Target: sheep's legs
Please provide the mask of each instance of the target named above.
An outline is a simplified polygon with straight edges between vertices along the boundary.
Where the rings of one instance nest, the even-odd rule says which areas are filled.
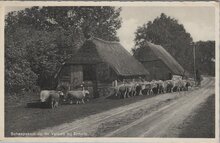
[[[70,100],[70,104],[73,104],[73,102],[74,101]]]
[[[58,103],[59,102],[55,101],[54,108],[57,107],[58,107]]]
[[[126,90],[123,96],[124,100],[126,98],[127,90]]]
[[[51,107],[53,110],[54,106],[54,102],[52,98],[51,103]]]

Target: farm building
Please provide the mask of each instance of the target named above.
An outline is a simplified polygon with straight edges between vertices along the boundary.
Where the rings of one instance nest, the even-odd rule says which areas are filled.
[[[91,38],[86,40],[82,47],[64,64],[60,72],[59,71],[58,82],[59,84],[65,82],[69,83],[71,85],[71,89],[74,89],[78,87],[83,83],[87,84],[87,87],[90,87],[93,91],[93,96],[100,96],[108,94],[108,87],[111,87],[114,80],[118,80],[121,81],[125,79],[132,79],[141,77],[144,78],[150,74],[138,60],[137,60],[127,51],[124,48],[120,43],[116,42],[112,42],[106,41],[96,38]]]
[[[134,55],[135,58],[143,64],[146,69],[150,72],[150,77],[151,79],[160,80],[166,80],[170,78],[170,74],[171,75],[188,76],[188,72],[184,70],[182,66],[165,50],[162,46],[153,44],[149,42],[145,42],[145,46],[142,48],[137,49],[136,53]]]

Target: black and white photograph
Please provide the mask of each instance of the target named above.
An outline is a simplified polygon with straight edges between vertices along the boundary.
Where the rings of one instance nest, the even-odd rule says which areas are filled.
[[[218,42],[218,11],[218,2],[205,2],[197,5],[189,2],[184,5],[169,3],[156,4],[152,5],[144,3],[119,3],[118,5],[114,4],[81,5],[76,3],[71,5],[39,5],[35,3],[31,5],[4,5],[4,64],[4,102],[4,132],[4,138],[59,138],[66,139],[103,137],[108,138],[139,138],[146,139],[151,138],[204,139],[214,139],[210,142],[215,143],[217,128],[217,103],[219,92],[216,85],[219,72],[216,68],[219,61],[217,52]]]

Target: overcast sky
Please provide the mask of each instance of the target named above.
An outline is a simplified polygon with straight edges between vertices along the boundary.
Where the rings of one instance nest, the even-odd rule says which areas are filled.
[[[205,41],[210,40],[214,40],[215,38],[215,9],[210,7],[122,7],[121,17],[123,22],[121,27],[118,31],[118,35],[120,39],[122,45],[130,52],[132,47],[134,46],[134,40],[135,36],[134,34],[138,26],[142,26],[143,24],[153,20],[157,17],[162,13],[164,13],[169,16],[173,18],[177,19],[180,24],[183,24],[187,32],[190,33],[194,41],[204,40]]]
[[[121,15],[122,19],[122,23],[123,22],[121,27],[118,31],[118,35],[120,39],[121,44],[130,52],[132,47],[134,47],[134,39],[135,35],[134,34],[138,26],[141,26],[149,21],[152,21],[162,13],[164,13],[169,16],[173,18],[177,19],[180,24],[183,24],[187,32],[191,34],[193,41],[197,41],[201,40],[205,41],[210,40],[214,40],[215,38],[215,9],[212,7],[157,7],[153,7],[147,6],[149,7],[122,7]],[[7,7],[6,12],[23,9],[26,7]]]

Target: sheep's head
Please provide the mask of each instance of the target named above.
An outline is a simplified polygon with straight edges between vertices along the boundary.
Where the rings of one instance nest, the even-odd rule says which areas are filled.
[[[84,90],[85,95],[89,95],[89,91],[88,90]]]
[[[65,96],[63,92],[62,91],[58,91],[58,94],[60,95],[61,101],[62,99],[65,103]]]
[[[58,92],[60,96],[64,96],[64,93],[62,91],[58,91]]]

